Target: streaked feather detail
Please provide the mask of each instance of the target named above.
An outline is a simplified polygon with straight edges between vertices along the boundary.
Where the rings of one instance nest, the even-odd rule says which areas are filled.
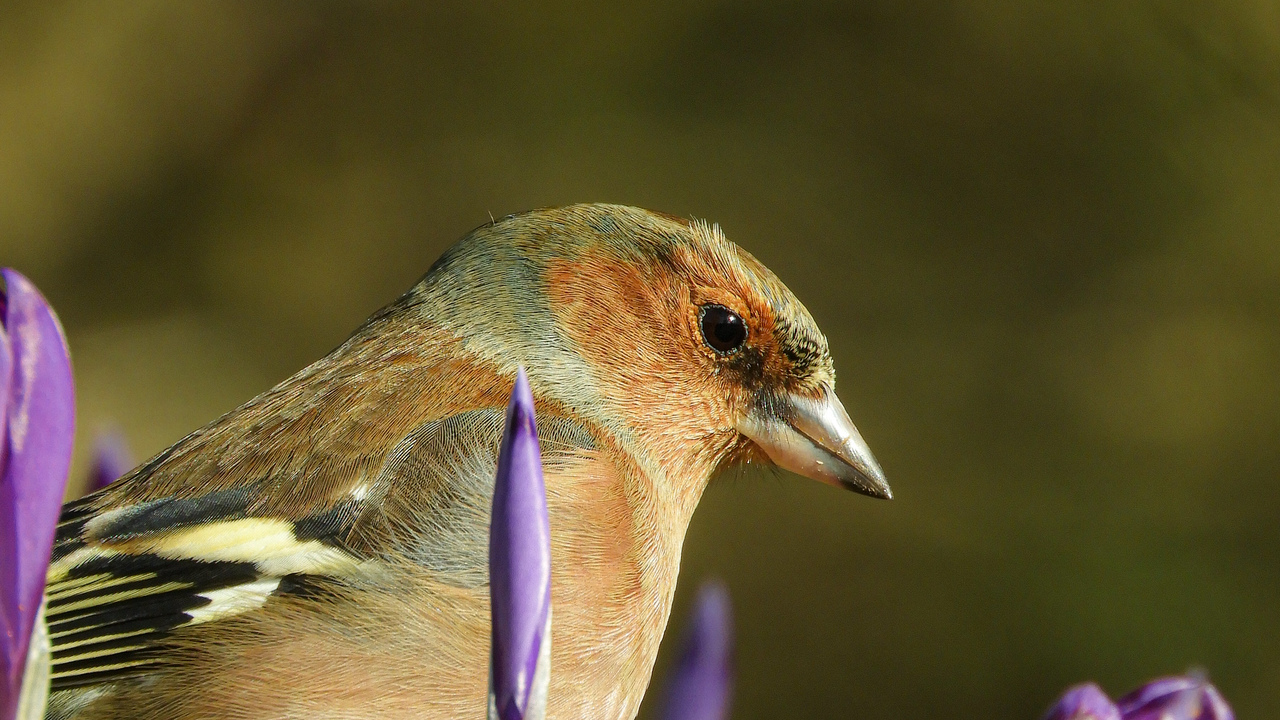
[[[136,674],[158,661],[157,646],[177,628],[225,619],[263,606],[279,590],[285,575],[305,575],[337,578],[358,576],[370,563],[318,537],[300,538],[297,523],[273,518],[242,518],[186,524],[193,515],[180,505],[184,502],[210,507],[202,498],[167,503],[166,514],[180,527],[164,528],[154,511],[142,516],[160,531],[148,534],[112,533],[119,541],[91,540],[93,529],[113,526],[117,518],[137,512],[128,506],[83,522],[64,523],[63,531],[74,530],[76,535],[59,537],[60,558],[50,566],[47,619],[53,650],[52,682],[54,690],[90,685]],[[312,522],[303,529],[309,532],[316,526]]]

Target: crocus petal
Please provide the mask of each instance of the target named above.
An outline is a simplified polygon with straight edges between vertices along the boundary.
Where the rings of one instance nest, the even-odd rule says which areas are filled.
[[[724,586],[718,583],[707,583],[700,590],[690,625],[684,635],[681,654],[667,682],[663,714],[664,720],[722,720],[728,716],[732,684],[732,626],[730,601]]]
[[[1065,692],[1054,706],[1044,715],[1043,720],[1121,720],[1121,714],[1116,704],[1094,683],[1087,683],[1072,687]]]
[[[1202,677],[1192,676],[1176,676],[1158,679],[1148,683],[1117,701],[1124,720],[1234,720],[1234,713],[1218,691]]]
[[[41,295],[27,279],[11,269],[0,270],[7,288],[3,322],[7,338],[8,376],[4,420],[6,435],[0,454],[0,604],[0,670],[3,674],[0,718],[11,717],[16,707],[33,626],[41,604],[47,566],[70,463],[74,418],[72,377],[66,343],[56,316]]]
[[[123,435],[116,431],[99,434],[96,442],[94,463],[90,471],[86,492],[93,492],[105,487],[121,477],[135,466]]]
[[[16,554],[16,509],[8,478],[8,408],[12,378],[13,355],[7,329],[7,293],[0,287],[0,573],[4,573],[0,578],[0,720],[9,720],[14,714],[21,686],[14,676],[23,671],[16,663],[18,638],[16,628],[12,628],[9,619],[18,601],[9,578],[11,561],[5,559],[5,555]]]
[[[533,399],[524,369],[519,370],[506,415],[505,427],[498,458],[490,531],[490,593],[492,614],[490,700],[490,717],[497,720],[540,720],[544,715],[549,666],[551,609],[550,604],[550,551],[546,496],[534,415]]]

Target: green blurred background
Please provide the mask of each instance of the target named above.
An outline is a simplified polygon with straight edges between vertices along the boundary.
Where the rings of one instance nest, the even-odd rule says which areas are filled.
[[[115,423],[143,458],[275,383],[340,342],[364,317],[411,285],[449,243],[493,215],[580,201],[617,201],[715,221],[786,280],[830,336],[844,400],[888,472],[898,499],[880,503],[788,476],[743,474],[712,485],[690,531],[673,629],[679,631],[695,583],[714,574],[727,580],[738,612],[739,680],[735,717],[1036,718],[1065,685],[1090,678],[1119,693],[1151,676],[1203,665],[1245,718],[1268,717],[1280,702],[1280,5],[1272,0],[1012,3],[1001,0],[642,4],[138,2],[6,2],[0,9],[0,262],[29,274],[61,312],[74,354],[80,402],[79,474],[94,433]]]

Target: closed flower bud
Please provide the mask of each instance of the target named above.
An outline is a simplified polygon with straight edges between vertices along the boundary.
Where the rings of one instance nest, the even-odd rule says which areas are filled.
[[[717,583],[709,583],[700,590],[690,625],[685,632],[680,656],[667,681],[663,716],[664,720],[723,720],[728,717],[732,684],[732,626],[730,602],[725,588]]]
[[[524,370],[520,368],[507,411],[504,431],[499,451],[490,530],[490,590],[492,619],[489,712],[489,720],[541,720],[544,716],[550,668],[550,629],[551,617],[549,528],[544,481],[531,392]]]
[[[89,475],[86,493],[94,492],[107,486],[128,472],[134,465],[125,439],[120,433],[112,431],[99,435],[95,444],[94,459]]]
[[[39,618],[49,559],[70,463],[74,420],[73,383],[66,343],[58,320],[44,298],[24,276],[10,269],[2,269],[5,290],[0,293],[0,720],[41,717],[48,688],[48,641]]]

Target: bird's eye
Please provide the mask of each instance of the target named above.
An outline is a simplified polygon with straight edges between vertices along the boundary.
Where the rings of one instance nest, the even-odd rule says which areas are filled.
[[[740,349],[745,342],[748,334],[747,326],[740,316],[725,306],[711,304],[702,307],[700,313],[700,326],[703,337],[708,346],[720,354],[731,354]]]

